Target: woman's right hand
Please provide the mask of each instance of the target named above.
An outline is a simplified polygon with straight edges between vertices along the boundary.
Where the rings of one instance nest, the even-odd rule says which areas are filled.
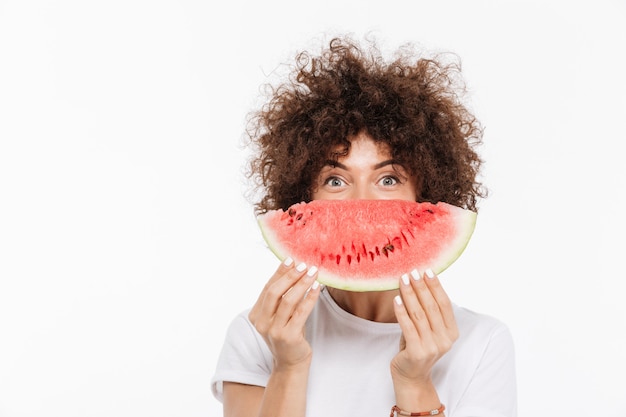
[[[321,287],[316,280],[317,274],[317,268],[313,266],[309,268],[302,262],[296,266],[292,258],[287,258],[279,267],[264,287],[256,302],[249,313],[249,320],[264,339],[273,355],[275,370],[285,370],[303,365],[309,366],[312,355],[311,348],[305,337],[305,324],[319,296]]]

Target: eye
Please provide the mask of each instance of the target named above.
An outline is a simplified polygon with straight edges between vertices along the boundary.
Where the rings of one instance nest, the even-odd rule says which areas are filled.
[[[380,181],[380,183],[384,186],[393,186],[399,183],[400,182],[398,178],[393,176],[384,176]]]
[[[344,185],[345,185],[344,181],[338,177],[333,176],[328,178],[327,178],[324,183],[326,185],[333,187],[340,187]]]

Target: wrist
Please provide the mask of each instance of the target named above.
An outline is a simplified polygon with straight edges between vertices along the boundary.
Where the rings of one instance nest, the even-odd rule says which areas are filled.
[[[312,358],[309,355],[309,357],[298,362],[294,363],[281,363],[275,361],[273,367],[272,374],[281,374],[287,376],[289,375],[308,374],[310,367]]]
[[[436,390],[433,381],[429,376],[418,378],[410,378],[398,376],[394,377],[392,376],[394,391],[396,395],[413,397],[420,394],[429,395],[435,393],[436,395]]]
[[[402,409],[396,405],[393,406],[391,410],[390,417],[407,416],[414,416],[412,417],[421,416],[430,416],[441,415],[445,409],[445,407],[442,403],[438,408],[432,409],[425,411],[417,412],[413,412],[407,411]]]
[[[436,389],[431,379],[426,380],[413,381],[398,381],[394,380],[394,389],[397,407],[403,410],[430,410],[437,409],[442,405]]]

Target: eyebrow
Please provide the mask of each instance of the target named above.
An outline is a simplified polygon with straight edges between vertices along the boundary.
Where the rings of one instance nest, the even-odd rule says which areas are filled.
[[[372,169],[379,169],[388,165],[393,165],[393,164],[402,166],[402,165],[398,163],[398,161],[391,159],[389,160],[383,161],[374,165]],[[325,165],[333,167],[337,167],[345,170],[349,170],[347,166],[337,161],[329,160],[327,160],[325,164]]]

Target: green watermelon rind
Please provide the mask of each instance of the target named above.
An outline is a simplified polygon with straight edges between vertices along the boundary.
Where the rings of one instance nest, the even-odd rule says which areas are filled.
[[[438,257],[428,265],[414,265],[422,275],[425,269],[429,268],[436,274],[440,274],[453,264],[465,250],[475,229],[477,217],[475,212],[455,207],[454,216],[459,232],[455,235],[456,239],[448,245],[448,250],[440,253]],[[394,290],[399,288],[400,276],[379,277],[374,280],[352,279],[335,275],[321,266],[318,271],[317,281],[324,285],[331,287],[348,291],[361,292]],[[264,216],[260,215],[257,219],[262,235],[270,250],[279,260],[284,261],[289,255],[285,249],[280,247],[280,241],[263,221]],[[437,203],[446,205],[451,206],[445,203]]]

